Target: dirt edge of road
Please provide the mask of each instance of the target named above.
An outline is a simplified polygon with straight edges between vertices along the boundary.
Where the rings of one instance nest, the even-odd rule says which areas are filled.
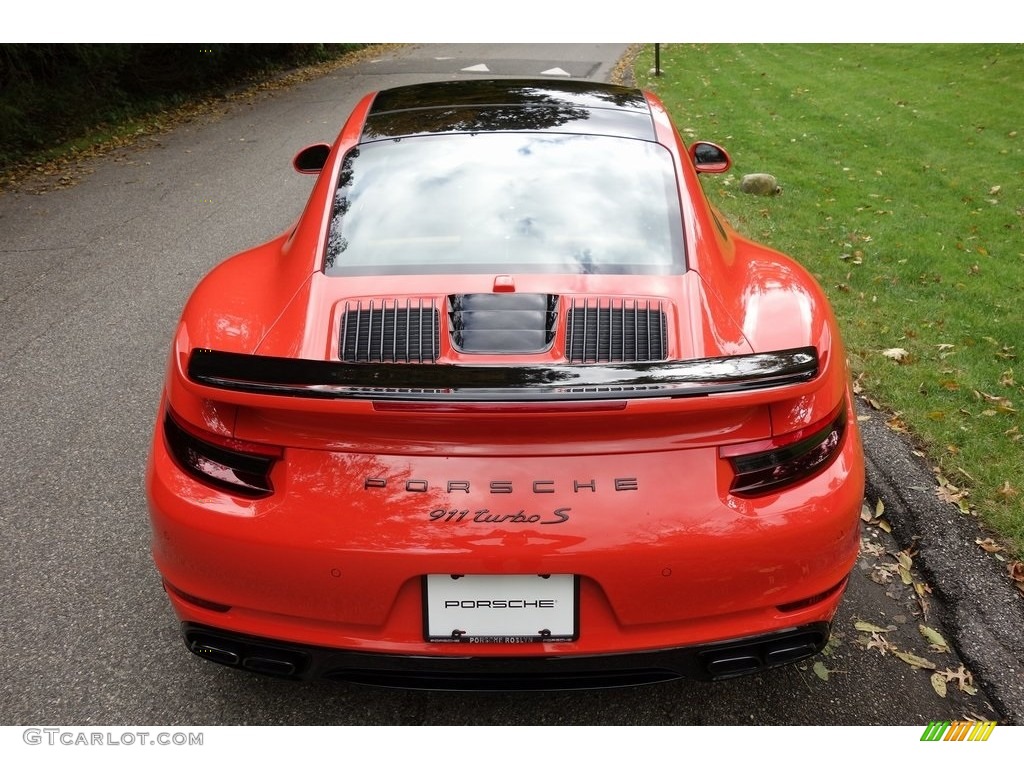
[[[867,474],[866,494],[871,506],[881,500],[899,546],[916,550],[915,562],[921,567],[931,588],[941,601],[940,612],[944,628],[982,687],[1008,723],[1024,724],[1024,596],[1010,584],[1005,564],[977,544],[987,537],[977,518],[965,513],[956,505],[939,499],[936,475],[916,453],[908,438],[887,427],[885,414],[859,402],[860,427],[865,450]]]

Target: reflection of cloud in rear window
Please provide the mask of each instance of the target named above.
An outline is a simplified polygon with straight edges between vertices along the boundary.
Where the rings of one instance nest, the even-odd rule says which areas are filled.
[[[347,164],[343,180],[351,183],[339,188],[329,234],[326,270],[329,274],[375,274],[429,272],[544,271],[593,272],[666,272],[682,270],[681,235],[672,161],[666,149],[649,142],[593,136],[538,134],[488,134],[421,137],[365,144]]]

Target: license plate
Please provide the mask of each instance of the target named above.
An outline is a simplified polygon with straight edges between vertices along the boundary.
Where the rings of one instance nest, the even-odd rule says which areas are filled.
[[[538,642],[563,642],[577,639],[577,593],[575,576],[566,574],[540,576],[536,575],[427,575],[424,580],[425,634],[427,640],[433,642],[512,644]]]

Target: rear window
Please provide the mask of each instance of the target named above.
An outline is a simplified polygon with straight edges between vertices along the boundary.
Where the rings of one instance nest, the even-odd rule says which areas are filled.
[[[334,202],[325,263],[327,275],[548,272],[626,274],[663,274],[681,272],[684,266],[679,206],[671,156],[665,148],[650,142],[599,136],[515,133],[425,136],[364,144],[352,150],[345,159]]]

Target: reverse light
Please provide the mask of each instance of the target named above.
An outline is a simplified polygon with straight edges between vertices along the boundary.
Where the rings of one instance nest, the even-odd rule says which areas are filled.
[[[752,496],[764,494],[807,478],[827,466],[842,447],[847,421],[846,404],[845,400],[824,419],[802,429],[765,440],[722,447],[719,451],[720,456],[729,460],[735,473],[729,492],[739,496]]]
[[[187,424],[167,407],[164,422],[164,434],[170,452],[180,467],[190,475],[203,482],[230,492],[253,498],[270,495],[273,491],[270,479],[270,472],[275,462],[283,456],[283,450],[279,447],[219,436],[199,430]]]

